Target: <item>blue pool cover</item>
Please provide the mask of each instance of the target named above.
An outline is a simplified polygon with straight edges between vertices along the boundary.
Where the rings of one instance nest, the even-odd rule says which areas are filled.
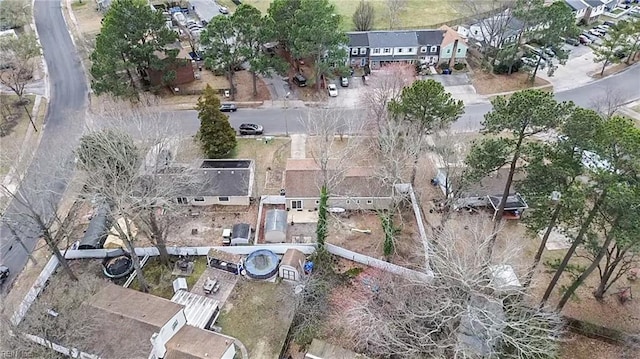
[[[269,250],[263,249],[251,253],[246,259],[244,265],[247,276],[256,279],[267,279],[277,274],[279,261],[278,256]]]

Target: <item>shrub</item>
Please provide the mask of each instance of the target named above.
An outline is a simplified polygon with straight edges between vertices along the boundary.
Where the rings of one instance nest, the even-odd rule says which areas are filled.
[[[457,63],[454,65],[454,69],[458,71],[463,70],[465,67],[466,69],[466,64],[462,63]]]
[[[438,65],[438,67],[440,70],[449,69],[450,67],[448,63],[449,62],[443,62]]]

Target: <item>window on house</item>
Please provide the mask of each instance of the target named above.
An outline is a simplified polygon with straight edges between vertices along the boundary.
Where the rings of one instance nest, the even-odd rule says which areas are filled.
[[[177,200],[178,204],[188,204],[188,202],[187,198],[183,197],[178,197]]]
[[[315,204],[318,205],[320,201],[318,199],[317,201],[316,199]]]
[[[227,202],[229,201],[229,197],[227,196],[221,196],[223,197],[218,197],[219,202]]]
[[[196,202],[203,202],[205,201],[204,197],[195,197],[194,200]]]
[[[352,48],[351,50],[351,54],[354,55],[358,55],[358,49],[356,48]]]
[[[352,202],[350,200],[346,200],[346,204],[350,204]]]
[[[447,52],[445,53],[450,54],[451,50],[452,49],[447,49]]]
[[[291,208],[294,209],[302,209],[302,200],[292,200],[291,203]]]
[[[427,47],[421,47],[421,53],[426,53],[427,51]]]
[[[391,52],[391,49],[389,48],[384,48],[384,53],[387,54]]]
[[[398,48],[397,51],[398,53],[402,53],[403,51],[403,49],[402,48]]]
[[[408,48],[408,52],[411,53],[415,52],[414,51],[414,48]]]
[[[360,204],[360,200],[356,200],[356,204]]]
[[[457,50],[457,53],[460,53],[461,51],[461,50],[459,47]]]
[[[437,46],[431,46],[430,52],[436,52],[437,50]]]
[[[367,204],[371,204],[374,202],[371,200],[367,200]]]
[[[373,51],[374,54],[379,54],[380,53],[380,49],[379,48],[375,48]]]
[[[365,48],[360,48],[360,55],[365,55],[367,51],[367,49]]]

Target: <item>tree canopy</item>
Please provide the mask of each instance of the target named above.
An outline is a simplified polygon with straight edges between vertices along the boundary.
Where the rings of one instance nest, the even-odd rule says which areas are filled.
[[[198,117],[201,122],[200,129],[198,135],[203,152],[209,159],[222,158],[228,155],[236,146],[236,135],[235,131],[230,124],[227,116],[219,110],[220,102],[212,88],[208,84],[199,100],[196,108],[198,111]]]
[[[92,65],[90,72],[93,77],[92,88],[98,94],[109,93],[117,97],[133,97],[136,92],[139,71],[150,69],[163,70],[167,69],[167,65],[177,55],[177,51],[167,49],[167,45],[174,43],[177,39],[177,34],[172,30],[166,27],[166,20],[160,11],[154,11],[145,0],[114,0],[104,17],[101,32],[96,38],[96,47],[91,55]],[[172,78],[170,74],[164,78]]]

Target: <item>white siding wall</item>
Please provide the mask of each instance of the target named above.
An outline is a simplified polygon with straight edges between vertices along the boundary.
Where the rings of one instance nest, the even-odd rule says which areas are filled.
[[[221,197],[215,196],[206,196],[197,198],[199,197],[194,198],[192,197],[188,197],[188,204],[194,206],[199,206],[222,205],[247,206],[251,203],[248,196],[234,196],[226,197],[229,201],[220,201]],[[202,201],[197,200],[195,199],[202,199]]]
[[[185,325],[186,325],[186,317],[184,313],[184,310],[180,310],[177,314],[168,321],[158,332],[156,337],[151,339],[153,346],[152,350],[154,355],[159,358],[163,358],[166,353],[166,344],[173,336],[173,335]]]
[[[222,355],[221,359],[233,359],[235,356],[236,352],[235,348],[235,344],[234,344],[230,346],[229,347],[226,352]]]
[[[393,203],[393,199],[390,197],[329,197],[328,204],[329,207],[337,207],[352,210],[368,210],[387,209],[391,207]],[[319,198],[292,198],[288,197],[286,203],[287,208],[293,211],[298,209],[307,210],[312,210],[319,206]],[[301,201],[302,208],[294,208],[293,201]]]

